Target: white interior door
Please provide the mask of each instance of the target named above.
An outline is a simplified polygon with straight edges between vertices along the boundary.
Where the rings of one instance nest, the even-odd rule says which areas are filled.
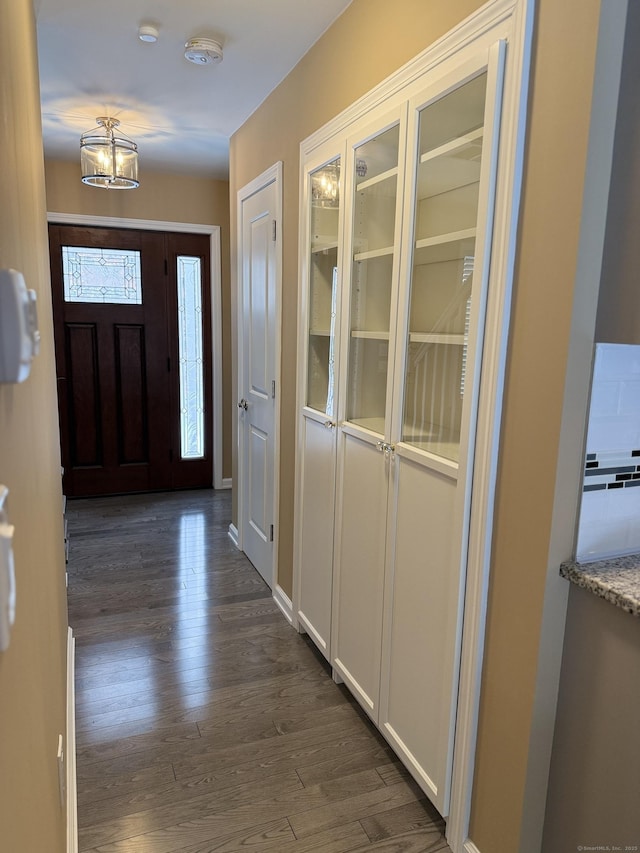
[[[243,550],[271,589],[274,583],[275,483],[276,366],[278,246],[277,231],[278,185],[275,177],[252,193],[240,198],[241,206],[241,288],[239,342],[240,361],[239,370],[239,483],[240,487],[239,502],[240,541]]]

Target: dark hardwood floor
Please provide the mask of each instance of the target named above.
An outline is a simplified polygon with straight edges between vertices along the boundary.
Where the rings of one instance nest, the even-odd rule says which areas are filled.
[[[69,501],[69,617],[77,642],[77,758],[80,849],[81,853],[232,853],[286,853],[368,851],[403,853],[447,851],[442,821],[346,691],[333,682],[328,667],[307,639],[297,634],[278,610],[260,576],[229,540],[230,492],[201,491]]]

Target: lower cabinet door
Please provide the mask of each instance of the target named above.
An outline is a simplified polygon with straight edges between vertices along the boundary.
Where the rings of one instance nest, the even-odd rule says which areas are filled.
[[[379,698],[385,559],[387,497],[388,491],[388,461],[373,443],[341,431],[341,484],[338,501],[333,604],[333,666],[367,713],[377,722]]]
[[[330,658],[331,610],[335,493],[335,426],[329,421],[306,416],[303,421],[302,452],[302,479],[300,491],[299,524],[297,613],[299,622],[328,660]]]
[[[415,463],[396,453],[394,464],[395,535],[394,552],[387,578],[385,602],[380,728],[443,816],[448,813],[457,684],[459,603],[461,594],[459,532],[456,528],[456,480]]]

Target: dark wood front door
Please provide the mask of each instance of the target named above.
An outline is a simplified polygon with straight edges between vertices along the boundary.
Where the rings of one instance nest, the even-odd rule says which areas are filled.
[[[54,225],[49,228],[60,425],[65,492],[69,497],[212,486],[211,370],[209,244],[207,236]],[[178,308],[178,294],[188,293],[187,310],[195,317],[198,352],[192,350],[193,326],[183,323],[184,306]],[[196,426],[185,425],[185,407],[196,414]]]

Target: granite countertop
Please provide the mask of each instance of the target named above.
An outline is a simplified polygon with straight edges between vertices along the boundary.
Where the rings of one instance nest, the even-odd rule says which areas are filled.
[[[623,610],[640,618],[640,553],[588,563],[566,562],[559,567],[561,576],[607,600]]]

